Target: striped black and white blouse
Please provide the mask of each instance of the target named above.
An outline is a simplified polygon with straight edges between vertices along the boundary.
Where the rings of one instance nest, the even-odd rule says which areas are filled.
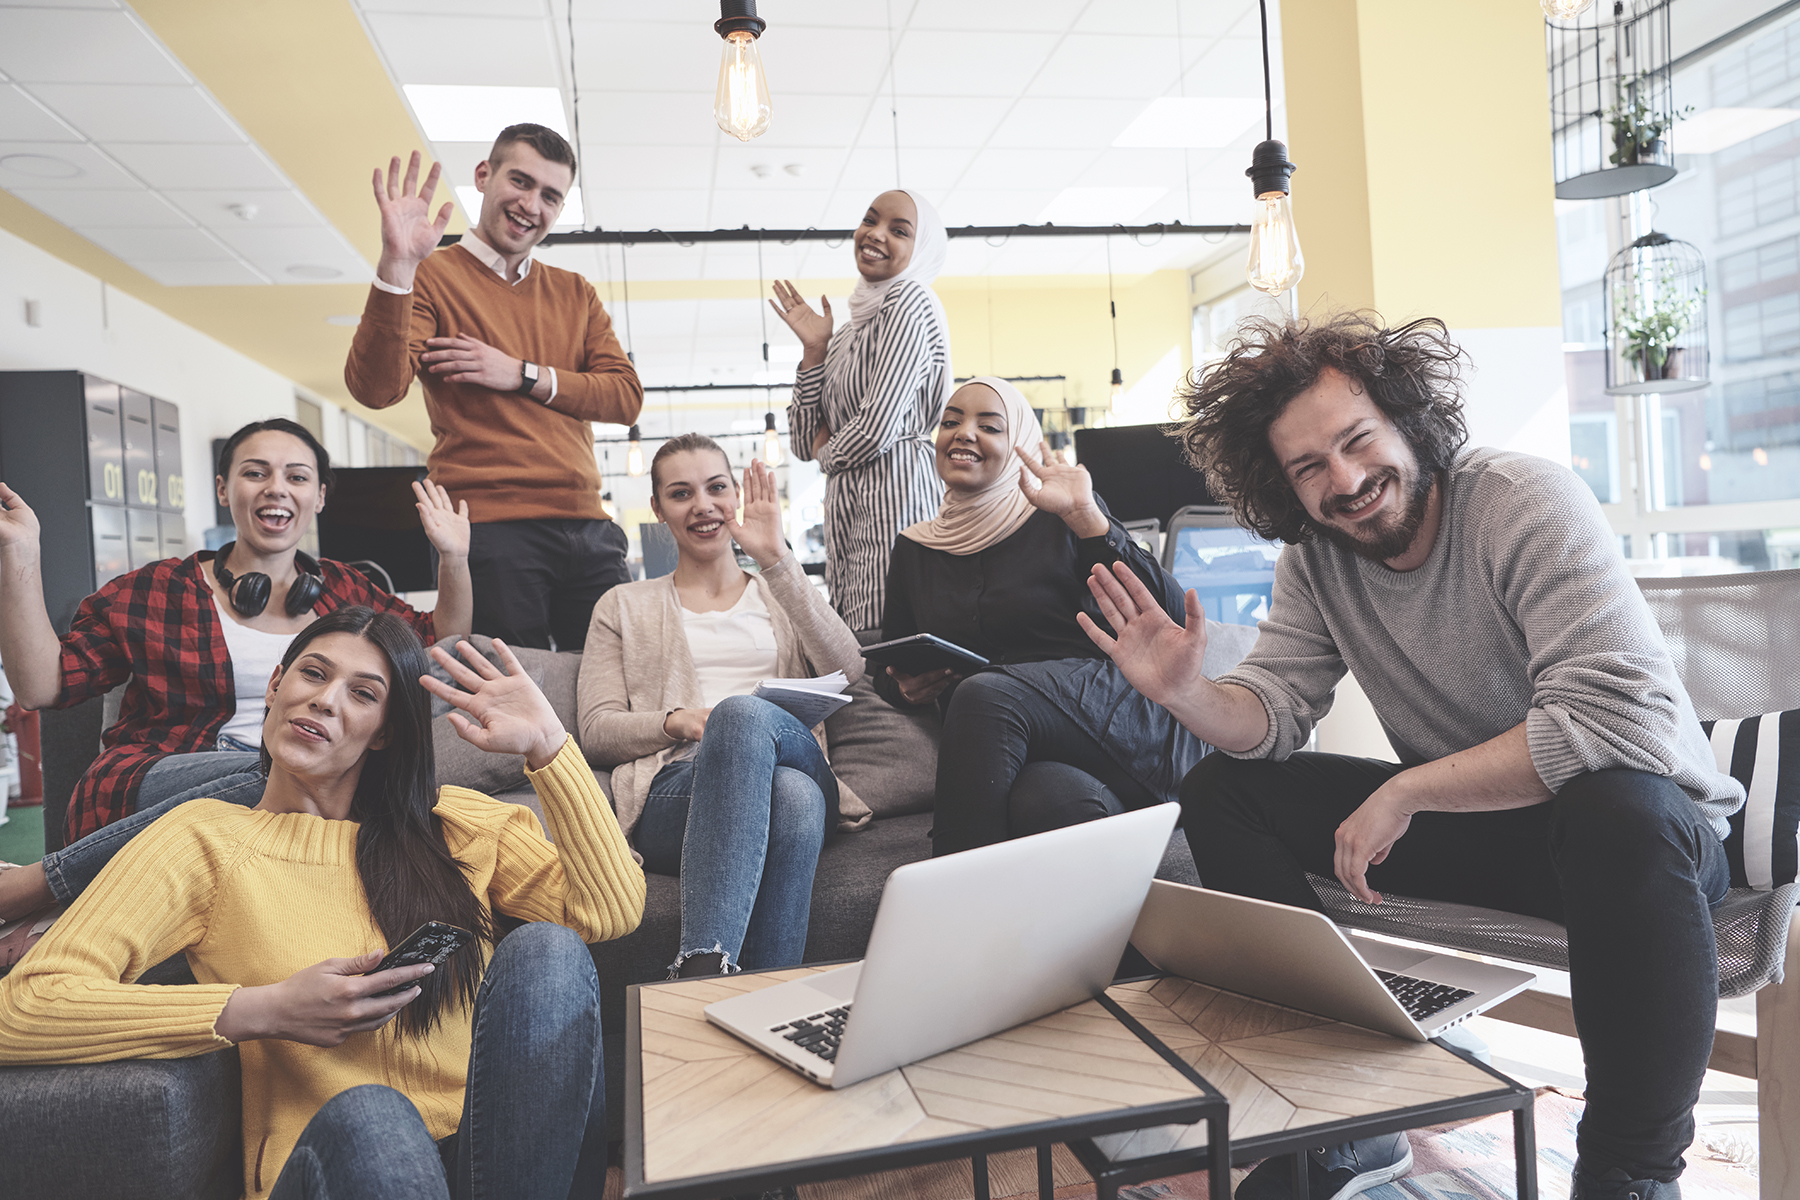
[[[825,504],[826,580],[833,605],[852,630],[876,629],[883,611],[885,578],[895,538],[903,528],[936,515],[944,490],[934,464],[933,432],[941,419],[950,390],[950,350],[935,300],[924,284],[906,279],[889,289],[876,316],[859,326],[846,325],[833,333],[823,364],[799,372],[789,414],[792,450],[802,459],[812,458],[812,442],[822,422],[832,433],[816,459],[828,477]]]

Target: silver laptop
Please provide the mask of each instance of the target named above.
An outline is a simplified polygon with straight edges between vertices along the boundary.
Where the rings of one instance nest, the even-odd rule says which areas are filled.
[[[818,1083],[841,1088],[1090,999],[1110,984],[1174,827],[1179,806],[1165,803],[1122,815],[900,867],[887,880],[863,961],[714,1003],[704,1009],[709,1020]]]
[[[1345,934],[1326,916],[1316,911],[1158,880],[1152,885],[1130,942],[1158,968],[1198,983],[1416,1041],[1429,1039],[1520,991],[1537,978],[1530,973],[1456,956]]]

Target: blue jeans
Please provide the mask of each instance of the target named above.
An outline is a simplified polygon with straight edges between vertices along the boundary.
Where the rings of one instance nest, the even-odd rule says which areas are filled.
[[[395,1200],[399,1198],[559,1200],[602,1195],[606,1164],[604,1081],[597,977],[590,954],[574,932],[555,924],[527,924],[501,940],[487,969],[475,1003],[464,1112],[456,1134],[434,1143],[410,1099],[392,1088],[370,1083],[333,1096],[310,1120],[271,1190],[271,1200]]]
[[[67,903],[81,893],[120,849],[153,821],[190,799],[215,798],[252,808],[260,802],[266,784],[256,751],[213,751],[170,755],[155,762],[140,785],[135,812],[46,857],[42,860],[49,888],[60,903]]]
[[[813,734],[789,713],[761,699],[744,695],[728,697],[713,708],[694,758],[668,764],[656,775],[635,830],[635,841],[649,871],[681,877],[681,949],[671,973],[691,954],[721,952],[726,972],[795,965],[803,960],[814,876],[828,816],[838,808],[838,786]]]

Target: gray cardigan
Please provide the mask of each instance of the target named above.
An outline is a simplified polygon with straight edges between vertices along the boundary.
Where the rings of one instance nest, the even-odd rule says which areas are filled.
[[[577,688],[579,741],[589,760],[613,768],[609,790],[622,829],[632,834],[655,775],[688,743],[670,738],[663,730],[670,709],[706,707],[694,668],[672,575],[612,587],[596,604],[583,653]],[[854,683],[865,671],[856,638],[807,578],[791,552],[766,572],[751,577],[770,613],[777,649],[779,676],[796,678],[839,669]],[[839,830],[860,829],[872,818],[871,810],[839,779]],[[822,726],[813,730],[823,750],[826,746]]]

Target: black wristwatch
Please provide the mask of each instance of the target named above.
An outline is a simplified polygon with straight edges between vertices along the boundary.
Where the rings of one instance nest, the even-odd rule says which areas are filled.
[[[522,382],[516,390],[518,394],[529,395],[533,392],[540,378],[540,366],[525,360],[522,364]]]

